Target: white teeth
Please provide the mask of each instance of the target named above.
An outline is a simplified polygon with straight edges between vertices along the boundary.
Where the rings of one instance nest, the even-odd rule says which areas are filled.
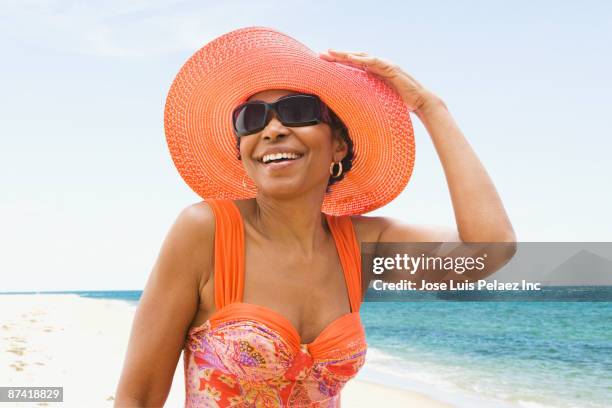
[[[282,153],[270,154],[264,155],[262,159],[263,163],[268,163],[269,161],[283,159],[295,159],[299,157],[301,157],[300,156],[294,153],[284,152]]]

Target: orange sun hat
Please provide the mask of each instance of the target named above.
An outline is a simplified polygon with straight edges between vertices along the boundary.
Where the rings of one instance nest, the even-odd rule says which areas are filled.
[[[249,27],[230,32],[211,41],[193,55],[180,70],[171,86],[166,102],[164,120],[166,138],[173,161],[184,181],[202,198],[231,199],[245,199],[255,197],[257,189],[237,158],[236,139],[232,124],[232,110],[254,94],[268,89],[284,89],[316,95],[335,112],[348,128],[348,133],[354,145],[354,156],[352,168],[341,181],[331,187],[331,191],[325,195],[322,212],[333,215],[363,214],[383,206],[395,198],[405,187],[412,173],[415,152],[413,131],[408,107],[397,93],[380,78],[364,70],[325,60],[304,45],[285,34],[266,27]]]

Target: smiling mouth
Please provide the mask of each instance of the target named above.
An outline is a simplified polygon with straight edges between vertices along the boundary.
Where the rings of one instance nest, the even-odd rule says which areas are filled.
[[[288,153],[280,153],[276,154],[265,155],[257,161],[264,165],[293,161],[299,159],[304,156],[302,154]]]

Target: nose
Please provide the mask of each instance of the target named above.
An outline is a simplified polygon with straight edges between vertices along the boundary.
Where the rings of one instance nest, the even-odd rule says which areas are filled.
[[[275,141],[276,139],[284,137],[287,135],[288,131],[287,127],[284,126],[277,117],[275,112],[271,112],[272,117],[269,122],[266,126],[261,133],[261,137],[265,140]]]

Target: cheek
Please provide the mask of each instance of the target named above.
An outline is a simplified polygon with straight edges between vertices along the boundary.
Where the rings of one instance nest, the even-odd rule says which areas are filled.
[[[328,161],[332,155],[333,146],[332,139],[331,130],[323,125],[317,125],[312,131],[304,132],[302,139],[304,143],[308,146],[309,150],[315,154],[317,161]]]
[[[246,157],[250,157],[252,154],[252,150],[253,148],[252,143],[249,142],[248,138],[240,138],[238,142],[237,141],[238,151],[244,161],[245,156]]]

